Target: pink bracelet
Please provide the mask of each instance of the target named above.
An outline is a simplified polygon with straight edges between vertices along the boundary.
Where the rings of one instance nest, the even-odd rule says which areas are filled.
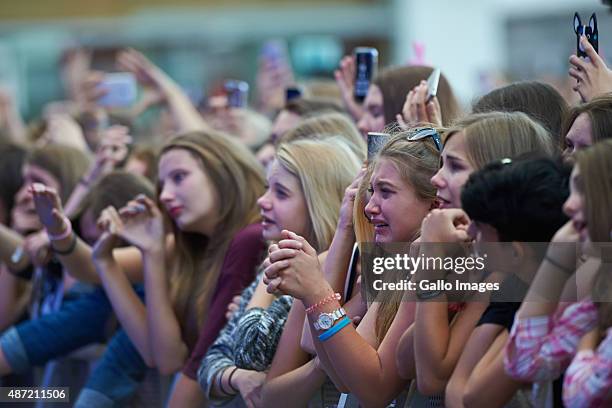
[[[341,297],[342,296],[338,293],[333,293],[322,299],[322,300],[315,304],[307,308],[306,311],[307,313],[311,313],[317,309],[317,308],[334,300],[340,301]]]
[[[57,235],[53,234],[51,234],[47,229],[47,234],[50,240],[52,241],[56,241],[65,239],[71,236],[73,231],[72,230],[72,226],[70,220],[64,215],[62,215],[63,220],[65,225],[67,225],[67,226],[66,230],[62,233]]]

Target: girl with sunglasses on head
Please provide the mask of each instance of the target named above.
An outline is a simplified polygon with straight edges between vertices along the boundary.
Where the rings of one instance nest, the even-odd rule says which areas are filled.
[[[468,116],[447,132],[442,153],[441,166],[430,182],[438,190],[436,195],[440,208],[431,212],[421,225],[421,242],[438,243],[465,241],[469,239],[467,232],[467,217],[461,209],[460,193],[463,186],[471,173],[491,161],[533,151],[551,155],[554,149],[546,130],[522,113],[506,113],[497,112]],[[403,378],[416,378],[419,392],[429,396],[442,394],[459,358],[460,353],[475,325],[486,307],[486,303],[480,302],[469,303],[458,307],[450,305],[443,292],[431,294],[434,302],[417,302],[415,324],[403,334],[397,352],[398,369]]]
[[[287,231],[278,248],[270,254],[271,266],[266,269],[269,290],[277,289],[300,300],[308,320],[317,357],[310,364],[312,370],[324,370],[340,390],[350,392],[355,395],[361,404],[369,406],[391,402],[407,383],[398,376],[395,364],[395,349],[400,336],[412,320],[412,311],[398,303],[400,299],[381,299],[370,307],[355,330],[348,317],[342,317],[337,321],[343,326],[329,338],[321,342],[322,326],[318,326],[318,316],[323,313],[339,311],[340,304],[334,287],[324,277],[331,275],[327,263],[323,266],[324,274],[309,243],[302,237]],[[430,137],[414,141],[410,140],[411,132],[398,134],[383,147],[376,157],[370,181],[370,197],[364,211],[374,226],[374,238],[377,243],[396,242],[409,242],[417,238],[422,218],[435,206],[435,191],[429,180],[438,167],[439,153]],[[280,380],[273,377],[264,391],[264,400],[273,404],[275,382]],[[327,259],[335,257],[336,245],[343,247],[335,240]],[[343,226],[339,226],[335,234],[344,234]],[[347,312],[351,318],[351,305],[347,305]]]

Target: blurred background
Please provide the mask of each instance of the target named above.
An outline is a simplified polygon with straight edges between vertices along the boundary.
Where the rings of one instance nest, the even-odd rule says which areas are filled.
[[[576,38],[573,28],[573,14],[578,11],[586,24],[592,12],[597,13],[600,38],[600,54],[609,60],[612,55],[612,14],[601,0],[282,0],[73,0],[18,1],[0,0],[0,86],[10,89],[16,98],[21,112],[27,120],[38,116],[47,102],[64,98],[61,69],[71,49],[84,46],[92,51],[92,68],[113,72],[116,51],[128,46],[139,49],[176,79],[197,104],[226,78],[234,78],[254,82],[262,50],[271,39],[286,53],[298,79],[331,78],[342,55],[350,53],[355,46],[373,46],[379,49],[380,66],[418,62],[440,67],[449,79],[457,94],[466,106],[475,97],[503,83],[520,79],[541,79],[553,84],[572,102],[578,101],[569,88],[568,57],[575,52]]]

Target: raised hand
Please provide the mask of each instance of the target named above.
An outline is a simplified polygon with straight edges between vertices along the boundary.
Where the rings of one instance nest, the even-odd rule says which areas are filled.
[[[367,167],[363,166],[350,185],[346,188],[344,197],[340,208],[339,215],[338,228],[353,229],[353,212],[354,204],[359,187],[367,171]]]
[[[119,53],[117,60],[117,66],[121,69],[133,73],[140,84],[147,89],[156,91],[160,99],[165,92],[165,88],[169,83],[174,83],[163,71],[141,53],[133,49],[127,49]]]
[[[401,128],[406,130],[419,125],[428,124],[436,126],[442,126],[441,110],[439,102],[435,96],[429,100],[427,95],[428,91],[428,86],[426,81],[421,81],[421,83],[408,92],[401,114],[396,114],[396,119]]]
[[[584,35],[580,40],[581,44],[589,59],[583,59],[573,54],[569,60],[571,65],[569,69],[569,75],[577,80],[577,83],[573,86],[573,90],[580,94],[582,102],[588,102],[596,96],[612,92],[612,71],[607,67],[605,62],[594,49]]]
[[[128,146],[132,141],[132,137],[128,135],[128,129],[123,126],[112,126],[104,131],[100,142],[96,150],[95,161],[85,178],[86,183],[90,185],[94,183],[102,177],[110,172],[126,159],[128,154]]]
[[[115,208],[110,206],[103,210],[97,221],[98,230],[104,231],[92,249],[92,255],[94,262],[113,261],[112,251],[119,245],[120,240],[117,234],[118,226],[122,224],[119,214]]]
[[[283,108],[285,103],[285,89],[294,82],[293,72],[288,62],[283,60],[271,60],[266,58],[262,58],[259,64],[259,68],[257,73],[256,82],[257,93],[259,104],[259,110],[264,113],[268,113],[277,111]]]
[[[37,213],[47,232],[53,235],[61,235],[68,227],[66,223],[62,208],[61,201],[57,192],[54,188],[48,187],[39,183],[34,183],[29,187],[29,191],[32,195]]]
[[[136,199],[129,202],[126,206],[119,210],[120,220],[116,224],[114,233],[146,253],[156,251],[163,251],[165,239],[162,214],[156,204],[150,199],[140,194]]]
[[[360,120],[364,112],[364,107],[353,98],[355,75],[355,60],[354,56],[347,55],[342,58],[340,62],[339,67],[334,73],[335,80],[340,89],[342,100],[347,110],[356,122]]]

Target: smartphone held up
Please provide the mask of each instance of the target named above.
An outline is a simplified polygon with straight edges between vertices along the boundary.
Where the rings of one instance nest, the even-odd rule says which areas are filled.
[[[580,38],[584,35],[597,53],[598,53],[598,35],[597,18],[595,12],[591,16],[588,25],[582,23],[580,15],[576,12],[574,16],[574,30],[576,34],[577,38],[577,47],[576,55],[579,57],[587,57],[587,55],[580,43]]]
[[[126,72],[120,72],[118,73],[111,73],[105,74],[98,87],[104,94],[98,99],[98,103],[102,106],[113,108],[126,108],[134,104],[137,98],[137,83],[133,74]]]
[[[358,47],[354,49],[355,67],[354,95],[354,99],[359,102],[363,102],[367,94],[370,84],[376,73],[378,65],[378,52],[376,48],[366,47]]]

